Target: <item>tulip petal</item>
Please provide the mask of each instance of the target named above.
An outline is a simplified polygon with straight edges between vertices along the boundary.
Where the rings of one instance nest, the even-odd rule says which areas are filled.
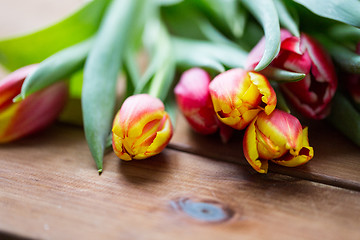
[[[13,103],[13,98],[20,94],[22,85],[26,77],[37,68],[37,64],[32,65],[26,66],[17,70],[10,74],[0,81],[0,111],[8,106]]]
[[[275,144],[279,146],[286,145],[286,149],[297,149],[301,144],[302,138],[302,128],[299,120],[295,117],[289,114],[279,110],[275,110],[272,114],[268,116],[262,113],[260,113],[257,119],[256,123],[256,127]]]
[[[265,109],[265,113],[269,115],[275,109],[277,100],[276,98],[276,94],[274,90],[267,79],[262,75],[257,73],[251,72],[248,73],[252,82],[255,86],[257,86],[259,92],[263,95],[261,99],[263,103],[267,104],[266,105],[264,109]]]
[[[241,69],[232,69],[218,75],[210,84],[209,88],[215,111],[220,121],[238,130],[244,129],[254,118],[261,110],[265,110],[268,115],[273,111],[276,105],[276,96],[275,92],[265,77],[260,74],[253,72],[248,72]]]
[[[245,157],[248,162],[253,168],[255,170],[260,173],[267,173],[268,169],[268,161],[259,159],[259,155],[257,147],[258,147],[256,136],[255,124],[256,118],[250,123],[250,124],[246,130],[244,137],[243,144],[243,150]]]
[[[302,146],[299,152],[293,155],[287,155],[288,159],[283,159],[281,158],[277,159],[273,159],[272,161],[277,164],[288,167],[294,167],[302,165],[306,163],[313,158],[314,154],[313,148],[309,146],[308,135],[308,129],[309,128],[305,127],[302,132]]]

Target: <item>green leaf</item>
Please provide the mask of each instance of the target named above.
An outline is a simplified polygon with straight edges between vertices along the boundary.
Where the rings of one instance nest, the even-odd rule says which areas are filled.
[[[23,99],[29,95],[46,87],[58,81],[63,80],[68,77],[73,73],[77,71],[83,67],[86,58],[91,47],[93,42],[91,39],[85,41],[65,49],[53,55],[40,63],[38,68],[30,75],[26,78],[22,86],[21,92],[21,96]]]
[[[335,96],[332,101],[332,109],[330,114],[327,119],[334,126],[345,135],[349,138],[356,144],[360,147],[360,114],[354,107],[351,103],[345,96],[338,92]]]
[[[85,135],[90,149],[97,166],[99,172],[102,172],[103,161],[103,157],[106,145],[106,141],[110,131],[115,108],[115,94],[118,72],[122,62],[122,58],[126,44],[129,40],[127,37],[132,25],[140,14],[139,8],[143,5],[141,0],[114,0],[109,7],[105,17],[102,22],[93,46],[86,61],[84,72],[84,79],[82,93],[82,104]]]
[[[357,0],[322,0],[318,1],[310,0],[293,0],[307,8],[314,13],[320,16],[342,22],[356,27],[360,27],[360,20],[359,16],[360,8],[360,2]]]
[[[307,74],[301,73],[293,72],[272,67],[268,67],[261,71],[260,72],[260,73],[267,77],[267,78],[277,82],[294,82],[302,80],[306,75]]]
[[[165,100],[174,79],[176,67],[173,55],[173,48],[168,31],[160,20],[159,12],[155,9],[153,18],[148,21],[144,35],[145,43],[144,43],[151,57],[149,66],[146,70],[136,89],[136,93],[142,93],[146,92],[153,96],[158,98],[163,101]]]
[[[94,0],[89,3],[69,17],[47,28],[31,34],[14,38],[2,40],[0,42],[0,63],[10,70],[14,70],[23,66],[43,61],[44,59],[65,48],[80,42],[92,36],[97,30],[105,9],[110,0]]]
[[[169,115],[173,126],[176,126],[176,118],[178,110],[177,105],[175,98],[175,96],[173,92],[172,91],[164,101],[165,109]]]
[[[244,10],[239,5],[238,0],[197,0],[193,2],[207,17],[217,28],[221,30],[228,35],[238,38],[241,37],[244,31],[246,19],[246,14]]]
[[[247,56],[247,52],[243,50],[238,46],[230,44],[218,43],[203,41],[193,40],[181,38],[172,38],[174,53],[177,64],[182,67],[208,67],[219,72],[226,70],[222,65],[232,68],[244,67]]]
[[[338,64],[346,71],[351,73],[360,74],[360,55],[359,55],[338,43],[325,36],[321,35],[315,35],[315,36],[323,45],[329,52],[336,62]]]
[[[271,81],[271,85],[273,88],[276,94],[277,100],[276,108],[277,108],[284,111],[288,113],[291,113],[291,111],[284,96],[281,91],[278,83],[276,82]]]
[[[277,12],[273,0],[244,0],[240,2],[242,2],[256,18],[262,26],[264,31],[266,41],[264,54],[258,64],[255,68],[256,71],[259,71],[263,69],[268,66],[271,62],[277,55],[280,49],[280,31],[279,20]]]
[[[356,46],[360,41],[360,29],[349,25],[341,24],[337,24],[333,26],[332,26],[327,33],[327,34],[330,38],[335,40],[340,43],[344,46],[355,52],[356,50]]]
[[[280,23],[287,29],[295,36],[300,37],[300,35],[298,23],[295,19],[291,14],[289,10],[285,4],[283,0],[274,0],[275,6],[277,10],[279,17]]]

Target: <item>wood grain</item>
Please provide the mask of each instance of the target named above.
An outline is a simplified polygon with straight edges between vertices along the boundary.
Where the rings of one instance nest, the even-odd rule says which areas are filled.
[[[190,154],[168,149],[156,157],[147,160],[127,162],[121,161],[111,152],[106,156],[104,173],[99,177],[89,152],[81,129],[58,124],[46,131],[12,144],[0,145],[0,231],[31,238],[50,239],[222,239],[360,239],[360,230],[358,224],[360,220],[360,193],[279,174],[271,173],[267,175],[254,174],[247,166],[201,157]]]
[[[313,181],[360,191],[360,149],[354,144],[330,126],[324,121],[310,121],[305,124],[309,126],[309,137],[310,145],[314,147],[315,154],[313,159],[305,165],[294,168],[283,167],[275,164],[270,164],[269,169],[271,171]],[[179,113],[174,136],[169,147],[179,150],[204,156],[238,163],[242,165],[248,165],[242,151],[242,132],[236,132],[228,144],[223,144],[217,134],[210,136],[203,136],[192,131],[184,118]]]

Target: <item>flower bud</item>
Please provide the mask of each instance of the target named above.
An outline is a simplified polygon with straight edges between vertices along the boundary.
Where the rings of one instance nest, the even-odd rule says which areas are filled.
[[[249,163],[254,169],[260,173],[266,173],[268,169],[268,161],[270,160],[278,164],[289,167],[295,167],[306,163],[314,156],[313,148],[309,146],[308,135],[308,130],[306,126],[303,130],[298,119],[290,114],[280,110],[275,109],[270,115],[267,115],[262,111],[251,123],[246,130],[243,141],[243,151],[246,158]]]
[[[23,67],[12,73],[0,81],[0,143],[3,143],[15,140],[42,129],[52,123],[60,113],[66,103],[68,91],[67,86],[64,82],[60,82],[46,88],[27,97],[21,102],[14,103],[13,98],[20,94],[22,85],[27,75],[36,69],[37,65],[28,65],[30,66]]]
[[[337,86],[337,79],[333,64],[330,57],[316,41],[304,33],[299,37],[292,36],[287,30],[281,30],[281,42],[280,51],[277,57],[271,62],[270,66],[289,71],[306,74],[305,78],[297,82],[284,83],[279,86],[287,99],[297,111],[306,117],[314,119],[323,119],[330,113],[330,103],[335,93]],[[265,48],[265,41],[263,38],[249,54],[247,62],[247,69],[253,69],[260,60]]]
[[[229,70],[220,74],[214,78],[209,87],[212,100],[215,112],[219,120],[225,124],[239,130],[244,129],[257,115],[260,111],[264,110],[266,114],[270,114],[275,109],[276,103],[276,95],[268,80],[261,74],[254,72],[249,72],[239,68]]]
[[[192,69],[185,71],[182,75],[179,82],[174,89],[176,100],[180,110],[192,128],[197,132],[203,134],[211,134],[216,132],[218,128],[218,122],[212,103],[209,91],[209,86],[211,79],[207,72],[199,68],[192,68]]]
[[[113,141],[112,143],[115,154],[122,160],[143,159],[150,157],[159,153],[164,149],[172,137],[173,131],[172,125],[168,114],[165,112],[163,103],[158,99],[146,94],[140,94],[128,97],[124,102],[115,117],[112,130],[113,134]]]

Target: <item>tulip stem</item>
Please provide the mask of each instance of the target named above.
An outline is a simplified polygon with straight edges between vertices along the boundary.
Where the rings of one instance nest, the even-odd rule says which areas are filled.
[[[342,94],[338,92],[333,99],[332,104],[332,110],[330,114],[327,119],[334,126],[345,135],[349,138],[356,144],[360,147],[360,114],[355,108],[349,100]]]
[[[271,84],[276,94],[277,100],[277,108],[284,111],[288,113],[292,113],[291,112],[286,102],[285,98],[281,92],[280,87],[279,89],[279,84],[277,82],[273,82],[272,80]]]

